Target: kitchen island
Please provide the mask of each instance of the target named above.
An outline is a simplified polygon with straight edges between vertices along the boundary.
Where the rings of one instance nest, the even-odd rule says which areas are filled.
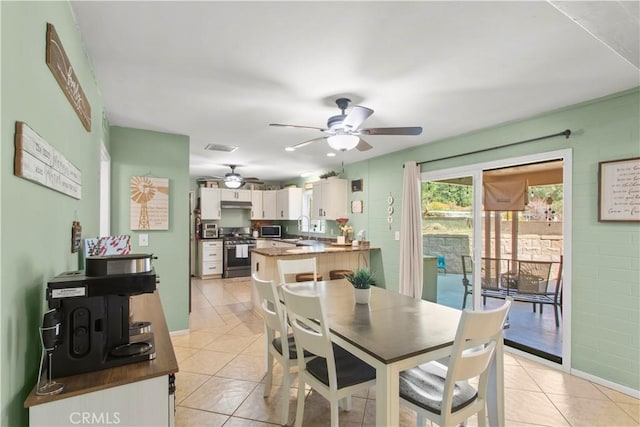
[[[331,270],[350,270],[354,271],[358,268],[370,268],[370,252],[380,248],[370,247],[367,243],[356,246],[346,245],[337,245],[331,242],[313,241],[297,241],[296,246],[291,244],[286,247],[278,247],[256,248],[252,250],[252,273],[258,272],[259,279],[279,281],[277,263],[278,259],[300,259],[313,257],[317,258],[317,272],[322,275],[324,280],[329,280]],[[255,308],[258,308],[257,295],[252,290],[252,302]],[[281,240],[286,243],[290,243],[290,240]]]

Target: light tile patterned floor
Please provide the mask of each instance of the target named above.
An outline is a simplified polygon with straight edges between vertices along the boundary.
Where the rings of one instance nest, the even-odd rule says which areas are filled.
[[[192,284],[192,309],[189,334],[172,336],[180,371],[176,376],[176,426],[190,426],[261,427],[278,425],[280,417],[281,381],[282,371],[277,363],[270,397],[264,398],[263,322],[252,312],[250,300],[250,281],[237,279],[219,280],[203,280],[193,279]],[[640,426],[640,401],[621,393],[507,353],[505,358],[506,426]],[[340,426],[375,426],[375,393],[373,389],[352,398],[352,411],[340,413]],[[307,391],[303,426],[329,426],[329,405],[323,398],[315,393]],[[415,427],[415,413],[401,406],[401,425]],[[294,420],[297,392],[295,374],[290,392],[290,419]],[[477,425],[477,419],[470,419],[468,425]]]

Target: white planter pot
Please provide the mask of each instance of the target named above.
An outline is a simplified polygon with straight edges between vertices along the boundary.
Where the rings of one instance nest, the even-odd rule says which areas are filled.
[[[359,304],[368,304],[370,300],[371,293],[371,289],[370,288],[366,289],[362,289],[354,288],[354,290],[355,302]]]

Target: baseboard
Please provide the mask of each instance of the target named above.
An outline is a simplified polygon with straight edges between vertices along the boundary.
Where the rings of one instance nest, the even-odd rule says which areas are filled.
[[[190,333],[190,331],[189,329],[186,329],[182,330],[174,331],[170,332],[170,336],[176,336],[185,335]]]
[[[615,383],[593,375],[576,369],[572,369],[571,372],[572,375],[585,379],[589,381],[609,388],[630,396],[637,399],[640,399],[640,390],[638,390]]]

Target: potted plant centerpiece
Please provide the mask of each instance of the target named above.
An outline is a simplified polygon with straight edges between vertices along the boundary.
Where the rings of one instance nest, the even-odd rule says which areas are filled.
[[[354,289],[354,294],[356,303],[363,304],[368,304],[370,299],[371,291],[370,287],[376,283],[373,275],[368,269],[356,269],[352,275],[346,275],[345,279],[353,285]]]

